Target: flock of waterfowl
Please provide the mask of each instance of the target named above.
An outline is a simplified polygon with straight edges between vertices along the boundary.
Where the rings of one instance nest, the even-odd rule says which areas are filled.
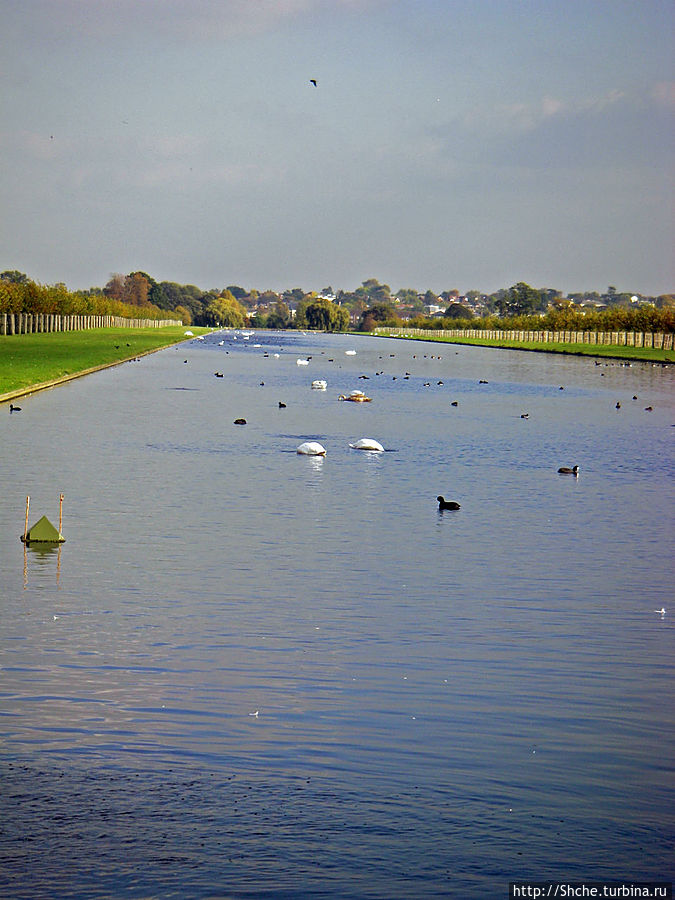
[[[298,446],[296,452],[300,455],[324,457],[328,451],[319,441],[305,441]],[[349,445],[351,449],[374,453],[384,453],[384,447],[373,438],[363,438]],[[348,394],[339,394],[337,400],[359,403],[367,403],[373,400],[362,391],[354,389]],[[460,510],[460,504],[455,501],[448,501],[441,494],[437,498],[439,511]],[[562,466],[558,468],[558,474],[579,477],[579,465],[570,466]],[[313,390],[325,391],[327,387],[326,379],[314,379],[310,385]],[[312,357],[295,359],[297,366],[308,366]],[[9,413],[21,412],[21,407],[9,403]],[[242,426],[247,424],[247,419],[240,417],[234,420],[235,425]],[[254,332],[242,332],[241,336],[244,341],[248,341]],[[356,356],[356,350],[351,349],[344,351],[346,356]],[[214,374],[216,378],[224,378],[224,373],[217,370]],[[525,420],[529,418],[529,413],[520,413],[520,418]],[[279,401],[277,406],[281,409],[286,408],[286,403]],[[409,380],[412,373],[405,371],[404,380]],[[478,383],[482,385],[490,383],[485,379],[480,379]],[[455,408],[459,405],[457,400],[453,400],[450,405]],[[371,377],[363,373],[359,378],[365,380]],[[617,401],[614,407],[621,410],[621,402]],[[653,411],[652,405],[645,407],[645,411]],[[384,371],[377,371],[376,376],[384,375]],[[442,359],[442,357],[431,355],[431,359]],[[425,382],[424,387],[430,387],[432,382]],[[225,341],[221,340],[217,346],[224,346]],[[201,336],[195,339],[202,342],[205,339]],[[279,358],[280,353],[273,353],[274,358]],[[445,382],[438,380],[437,385],[442,386]],[[186,331],[185,336],[192,336],[192,332]],[[237,341],[237,335],[233,334],[232,339]],[[637,395],[633,395],[632,400],[638,400]],[[631,363],[620,363],[629,367]],[[265,351],[265,357],[269,357],[269,353]],[[417,359],[417,354],[413,354],[413,359]],[[560,386],[559,390],[564,390],[564,386]],[[602,365],[596,361],[595,366]],[[254,347],[260,347],[260,344],[255,344]],[[392,352],[389,357],[395,357]],[[186,358],[183,363],[189,363]],[[265,382],[259,382],[262,387]],[[391,377],[396,381],[396,376]],[[334,362],[333,358],[328,362]]]
[[[318,457],[325,457],[328,451],[319,441],[309,440],[301,443],[295,450],[298,455]],[[382,453],[386,450],[379,442],[372,438],[363,438],[348,445],[351,449],[374,453]],[[348,394],[339,394],[337,400],[361,403],[373,401],[363,391],[355,389]],[[444,495],[437,495],[438,511],[457,511],[462,507],[457,501],[445,499]],[[557,471],[560,475],[577,478],[579,474],[579,464],[571,466],[560,466]],[[311,390],[326,391],[329,383],[324,379],[316,379],[311,382]],[[296,359],[297,366],[309,366],[312,356]],[[234,425],[247,425],[247,419],[238,418],[234,420]],[[530,413],[520,413],[520,419],[529,420]],[[344,355],[355,356],[356,350],[346,350]],[[362,373],[358,379],[368,380],[370,376]],[[406,371],[403,378],[408,381],[412,374]],[[278,404],[280,409],[286,408],[286,404],[280,400]],[[490,383],[485,379],[480,379],[479,384],[484,385]],[[458,400],[453,400],[450,405],[458,408]],[[382,376],[384,371],[376,371],[375,376]],[[444,383],[441,379],[435,383],[441,387]],[[222,372],[215,372],[216,377],[223,377]],[[442,359],[442,357],[431,355],[431,359]],[[430,387],[432,382],[425,382],[424,387]],[[615,408],[620,409],[621,403],[617,402]],[[279,353],[273,353],[274,357],[279,358]],[[648,412],[652,410],[650,406],[645,408]],[[268,358],[270,354],[266,351],[264,355]],[[219,346],[223,346],[224,341],[220,341]],[[637,395],[633,395],[633,400],[637,400]],[[560,386],[559,390],[564,390],[564,386]],[[396,355],[390,353],[390,358]],[[418,356],[413,354],[414,360]],[[391,377],[396,380],[397,375]],[[248,334],[244,339],[248,340]]]

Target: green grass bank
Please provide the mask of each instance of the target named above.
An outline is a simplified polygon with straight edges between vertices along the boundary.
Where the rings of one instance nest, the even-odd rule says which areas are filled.
[[[8,401],[22,395],[60,383],[90,372],[126,361],[186,340],[185,331],[190,329],[195,336],[206,333],[211,329],[179,325],[162,328],[104,328],[79,331],[0,336],[0,402]]]
[[[504,339],[449,337],[437,336],[430,330],[427,335],[412,335],[404,337],[403,335],[391,335],[402,339],[430,341],[434,342],[530,351],[545,353],[556,353],[625,360],[640,360],[650,362],[675,363],[675,351],[640,347],[575,343],[539,342],[528,342]],[[389,335],[377,335],[385,338]]]

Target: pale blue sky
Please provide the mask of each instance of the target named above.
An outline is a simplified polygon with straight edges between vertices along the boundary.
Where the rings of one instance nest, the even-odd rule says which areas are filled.
[[[674,48],[675,5],[669,0],[146,0],[0,0],[0,69],[3,87],[0,111],[0,269],[19,269],[44,284],[63,280],[72,289],[104,284],[113,272],[147,271],[152,277],[211,288],[234,283],[250,288],[352,289],[369,277],[400,287],[494,291],[520,281],[564,291],[617,289],[652,294],[675,291],[673,218]]]

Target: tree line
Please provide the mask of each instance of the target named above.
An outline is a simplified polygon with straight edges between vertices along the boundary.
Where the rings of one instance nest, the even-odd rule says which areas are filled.
[[[593,292],[564,296],[557,289],[538,289],[522,282],[488,295],[472,290],[463,295],[456,288],[436,294],[430,290],[423,294],[410,287],[395,292],[375,278],[367,279],[354,291],[333,290],[329,285],[317,293],[294,288],[281,292],[248,290],[238,285],[204,291],[194,285],[164,281],[159,282],[143,271],[112,275],[104,287],[70,292],[64,284],[40,285],[19,271],[0,272],[0,312],[121,316],[132,318],[172,318],[185,325],[314,329],[326,331],[345,331],[351,328],[369,332],[379,326],[405,326],[432,329],[467,328],[514,330],[638,331],[671,332],[675,330],[675,296],[665,295],[649,299],[621,292],[611,285],[604,294]]]
[[[160,308],[150,302],[140,303],[128,296],[123,299],[107,295],[102,291],[69,291],[64,284],[44,285],[34,282],[21,272],[7,271],[0,274],[0,313],[60,315],[110,315],[126,318],[175,319],[178,325],[181,321],[181,316],[165,309]]]

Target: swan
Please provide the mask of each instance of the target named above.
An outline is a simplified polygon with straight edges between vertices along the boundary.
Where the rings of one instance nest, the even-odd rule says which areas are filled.
[[[326,450],[319,442],[313,441],[307,441],[298,446],[296,450],[297,454],[313,456],[326,456]]]
[[[191,331],[189,330],[184,332],[184,336],[194,336],[194,333]]]
[[[367,397],[362,391],[356,390],[352,390],[348,396],[342,394],[338,396],[338,400],[344,401],[361,402],[371,402],[372,398]]]
[[[348,355],[352,356],[356,355],[356,351],[354,350],[346,350],[344,355]]]
[[[440,495],[436,498],[439,504],[439,511],[448,510],[460,510],[460,504],[454,501],[446,501],[442,495]]]
[[[353,449],[377,452],[384,452],[384,448],[380,443],[373,439],[369,438],[363,438],[354,443],[350,443],[350,447]]]
[[[311,383],[311,388],[315,390],[320,390],[325,391],[327,388],[327,382],[324,380],[316,380]]]
[[[296,361],[296,365],[301,366],[305,366],[309,365],[309,360],[305,359],[297,359]]]
[[[558,469],[558,473],[561,474],[578,476],[579,469],[579,465],[574,465],[572,468],[563,466]]]

